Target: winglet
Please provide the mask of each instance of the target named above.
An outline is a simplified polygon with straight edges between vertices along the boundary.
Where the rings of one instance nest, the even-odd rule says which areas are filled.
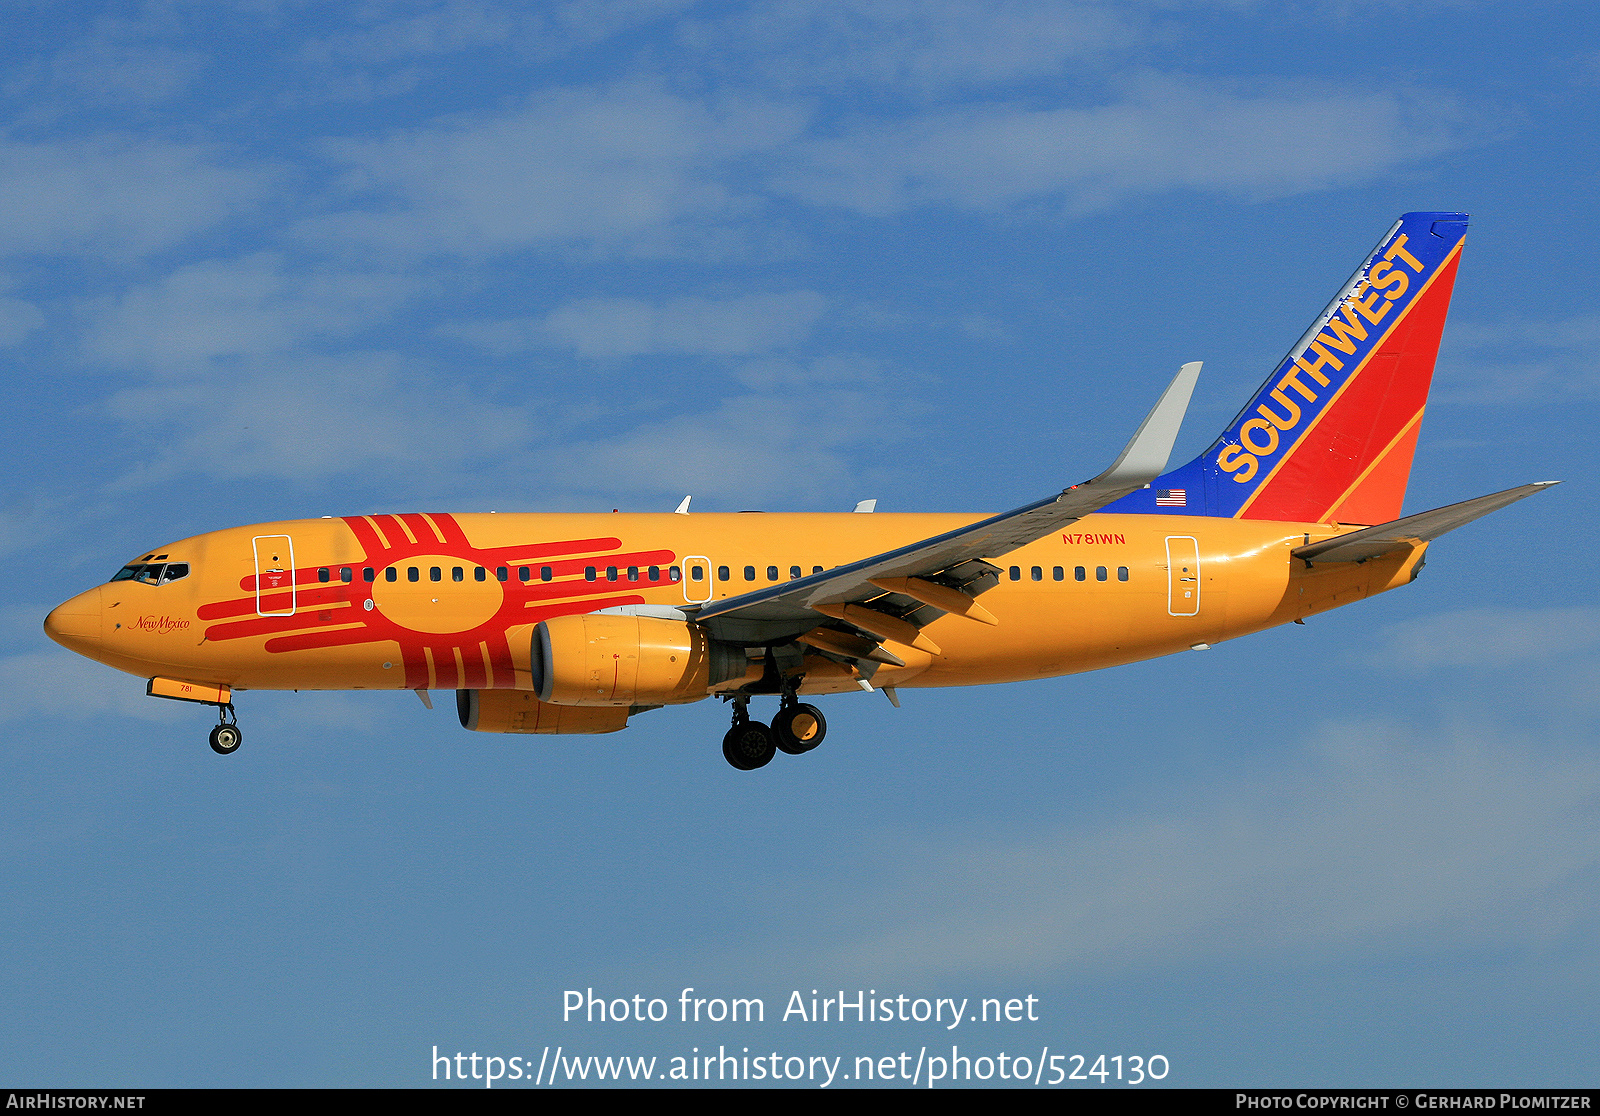
[[[1146,483],[1161,475],[1166,468],[1203,363],[1197,361],[1184,364],[1115,462],[1091,483],[1124,485],[1130,482]]]
[[[689,514],[689,508],[691,499],[691,495],[686,495],[682,501],[675,510],[675,514]]]

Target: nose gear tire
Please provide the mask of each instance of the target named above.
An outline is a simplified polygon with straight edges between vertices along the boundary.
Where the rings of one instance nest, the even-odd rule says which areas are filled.
[[[212,750],[221,755],[228,755],[237,750],[242,741],[242,734],[235,724],[219,724],[210,732],[209,743]]]

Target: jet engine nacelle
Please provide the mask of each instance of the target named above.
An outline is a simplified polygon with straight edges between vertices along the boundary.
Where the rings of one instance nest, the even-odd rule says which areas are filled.
[[[629,711],[623,708],[586,708],[553,705],[542,702],[532,693],[522,690],[457,690],[458,716],[463,727],[473,731],[526,734],[598,734],[621,730],[627,723]]]
[[[594,613],[551,618],[536,625],[532,638],[532,681],[539,700],[557,705],[619,707],[684,704],[705,698],[711,686],[756,672],[742,646],[710,640],[704,630],[688,622],[652,617]]]

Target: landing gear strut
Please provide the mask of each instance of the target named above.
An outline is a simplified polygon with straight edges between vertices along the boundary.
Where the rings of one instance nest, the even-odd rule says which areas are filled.
[[[238,727],[234,708],[231,702],[219,707],[219,724],[210,732],[209,743],[212,750],[221,755],[229,755],[236,751],[242,742],[242,733]]]

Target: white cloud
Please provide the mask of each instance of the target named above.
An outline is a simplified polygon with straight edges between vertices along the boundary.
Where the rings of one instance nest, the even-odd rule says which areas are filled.
[[[173,246],[252,207],[265,191],[269,176],[261,170],[227,167],[214,147],[152,140],[129,135],[38,143],[0,142],[0,253],[75,254],[114,259],[141,256]]]
[[[264,253],[236,259],[211,260],[181,268],[156,282],[131,290],[118,299],[91,305],[82,347],[90,359],[112,365],[159,369],[190,368],[217,358],[266,354],[355,333],[387,318],[404,298],[419,290],[421,282],[390,274],[331,271],[292,272],[278,255]]]
[[[559,461],[550,464],[551,476],[569,489],[601,493],[623,492],[656,495],[684,491],[700,497],[753,504],[774,497],[792,500],[830,499],[843,505],[857,497],[856,457],[863,446],[887,443],[902,435],[901,422],[915,410],[904,405],[887,414],[881,397],[862,384],[852,387],[820,381],[793,384],[786,391],[771,390],[727,397],[708,409],[646,422],[623,435],[565,446]],[[770,364],[751,379],[773,376]]]
[[[1379,645],[1368,659],[1375,666],[1414,671],[1442,668],[1463,668],[1497,670],[1517,664],[1564,660],[1575,654],[1600,646],[1600,609],[1580,607],[1561,608],[1499,609],[1472,609],[1439,614],[1393,625],[1382,632]]]
[[[394,490],[414,491],[422,477],[434,480],[466,464],[519,453],[531,435],[527,414],[493,399],[415,371],[393,354],[359,353],[333,358],[305,357],[248,363],[224,375],[162,380],[116,392],[105,406],[134,436],[147,435],[149,448],[136,455],[142,462],[122,483],[135,486],[199,474],[213,478],[284,478],[318,482],[352,474],[389,478]]]
[[[699,102],[647,87],[634,86],[608,90],[573,89],[540,94],[521,110],[491,117],[463,118],[376,140],[347,140],[329,143],[331,157],[351,168],[343,186],[368,205],[307,223],[304,235],[319,241],[363,243],[408,252],[476,254],[500,252],[553,243],[578,242],[651,251],[667,250],[679,222],[714,222],[747,212],[756,202],[723,182],[730,164],[781,145],[796,135],[805,118],[798,108],[732,98]]]
[[[44,316],[37,306],[25,301],[0,296],[0,347],[14,345],[44,325]]]
[[[1595,920],[1600,844],[1592,821],[1600,793],[1600,759],[1587,747],[1545,751],[1495,739],[1469,737],[1438,745],[1418,744],[1415,730],[1355,724],[1328,728],[1308,754],[1309,769],[1240,786],[1193,786],[1178,803],[1137,816],[1003,840],[939,839],[875,858],[865,875],[901,885],[843,898],[797,895],[796,902],[835,912],[846,941],[811,963],[869,971],[879,980],[889,970],[950,974],[980,971],[1091,974],[1215,957],[1246,959],[1323,956],[1331,949],[1426,941],[1432,950],[1506,942],[1530,944]],[[827,941],[836,928],[808,936]]]
[[[1133,5],[1120,8],[1091,3],[942,0],[912,5],[899,0],[862,0],[849,4],[810,0],[756,4],[722,17],[684,21],[678,38],[702,56],[703,63],[747,76],[753,72],[778,86],[833,92],[851,85],[868,85],[903,94],[1058,75],[1067,64],[1130,47],[1142,19]]]
[[[535,14],[519,12],[497,5],[459,0],[449,0],[417,10],[416,5],[370,4],[353,27],[309,39],[301,48],[302,57],[313,63],[347,65],[352,61],[371,64],[403,61],[503,44],[516,35],[541,28],[543,21]]]
[[[1452,147],[1446,107],[1420,97],[1391,92],[1281,91],[1247,95],[1188,80],[1147,75],[1133,84],[1124,98],[1093,108],[1039,108],[995,105],[929,115],[896,124],[861,124],[832,139],[817,141],[781,176],[780,187],[807,201],[879,213],[938,203],[998,210],[1031,200],[1056,199],[1069,210],[1084,211],[1109,205],[1129,195],[1188,190],[1266,197],[1327,188],[1387,172]]]
[[[1593,356],[1600,343],[1600,314],[1582,314],[1563,319],[1539,321],[1527,320],[1492,323],[1470,322],[1452,323],[1446,333],[1441,363],[1449,372],[1439,380],[1461,387],[1445,387],[1439,394],[1452,402],[1496,405],[1509,402],[1545,403],[1554,397],[1591,396],[1600,390],[1600,373]]]
[[[175,703],[147,697],[141,680],[61,649],[53,648],[0,658],[0,722],[36,716],[53,719],[116,718],[129,717],[153,721],[176,720]],[[37,638],[42,643],[49,642],[41,631]]]
[[[59,52],[49,64],[52,83],[70,90],[75,97],[122,105],[129,103],[155,103],[178,95],[192,82],[207,59],[200,52],[179,50],[159,43],[128,41],[129,29],[113,24],[92,39]]]
[[[826,306],[826,300],[815,292],[800,291],[783,294],[752,294],[724,299],[680,298],[658,303],[626,298],[589,298],[570,302],[541,317],[453,326],[445,331],[500,353],[550,347],[569,348],[588,358],[608,358],[673,353],[731,356],[755,354],[791,346],[805,339]]]
[[[571,3],[547,3],[534,6],[486,3],[479,0],[445,0],[441,3],[366,3],[348,28],[313,38],[302,47],[302,57],[313,63],[348,69],[351,63],[368,65],[405,63],[482,48],[511,47],[521,56],[548,57],[582,45],[594,43],[691,6],[695,0],[581,0]]]

